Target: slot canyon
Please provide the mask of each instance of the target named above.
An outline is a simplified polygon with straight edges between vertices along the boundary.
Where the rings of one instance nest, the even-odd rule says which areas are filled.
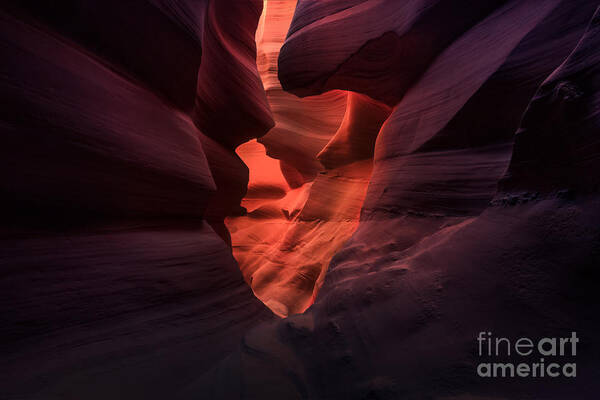
[[[0,399],[183,399],[530,400],[596,399],[600,390],[600,291],[600,3],[587,0],[66,0],[56,3],[38,0],[7,0],[0,4],[0,138],[2,223],[0,231]],[[557,359],[577,363],[577,377],[493,378],[479,376],[478,334],[511,338],[560,338],[578,335],[577,355]],[[510,353],[496,362],[541,362]]]
[[[313,301],[322,284],[330,259],[350,237],[357,225],[372,166],[372,158],[376,136],[391,110],[388,106],[356,93],[336,90],[321,95],[299,98],[282,90],[277,75],[277,61],[296,7],[296,1],[264,1],[263,12],[257,28],[257,66],[274,120],[275,125],[266,135],[238,147],[237,153],[249,168],[248,192],[242,202],[244,215],[229,217],[226,222],[231,235],[234,255],[246,280],[257,296],[276,314],[283,317],[303,312]]]

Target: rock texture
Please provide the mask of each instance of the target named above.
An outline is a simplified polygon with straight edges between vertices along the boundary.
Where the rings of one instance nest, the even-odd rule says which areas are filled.
[[[600,8],[587,0],[298,0],[195,0],[67,1],[50,5],[37,0],[7,1],[0,5],[0,154],[3,221],[0,232],[0,398],[17,399],[424,399],[597,399],[600,379],[598,267],[600,260],[600,94]],[[477,375],[477,335],[487,331],[510,339],[579,336],[576,361],[578,378],[482,378]]]
[[[64,2],[51,6],[33,1],[3,3],[0,7],[0,116],[1,202],[4,215],[0,231],[0,312],[1,326],[0,398],[164,399],[178,396],[194,377],[230,353],[250,327],[274,317],[247,286],[226,242],[230,239],[222,220],[232,212],[239,212],[239,203],[246,192],[249,171],[229,145],[249,135],[261,136],[270,128],[270,115],[254,61],[254,47],[232,51],[232,42],[248,43],[256,29],[261,3],[232,1],[216,5],[201,1]],[[239,114],[236,123],[219,131],[200,131],[199,107],[231,109]],[[202,66],[211,58],[218,63],[219,56],[227,58],[230,73],[240,77],[239,86],[227,89],[229,79]],[[229,9],[242,6],[256,11],[234,21],[240,31],[230,30]],[[208,79],[236,95],[217,93],[212,101],[202,83]],[[230,40],[225,44],[220,37],[226,33]]]
[[[255,34],[264,3],[260,0],[229,1],[209,0],[206,22],[203,38],[203,46],[204,58],[198,73],[198,87],[193,119],[200,130],[217,141],[232,149],[249,140],[264,135],[274,124],[262,83],[257,70]]]
[[[227,227],[231,231],[233,250],[245,278],[257,296],[278,315],[285,316],[303,312],[312,304],[322,284],[331,258],[350,237],[357,225],[360,210],[370,176],[375,139],[383,122],[391,111],[388,107],[363,95],[338,91],[301,99],[283,91],[277,78],[277,59],[294,11],[295,1],[267,1],[257,33],[258,66],[277,125],[267,135],[239,147],[237,151],[250,169],[250,180],[247,195],[242,203],[248,214],[228,218]]]
[[[280,71],[279,76],[284,89],[302,96],[311,95],[334,89],[345,89],[363,93],[391,105],[396,103],[441,51],[505,1],[485,1],[417,0],[404,2],[372,0],[339,0],[322,2],[317,0],[300,0],[279,60]]]
[[[57,4],[39,0],[8,0],[3,3],[2,8],[27,21],[48,26],[64,37],[76,42],[82,47],[100,56],[101,60],[147,86],[166,98],[169,102],[186,111],[192,110],[194,104],[198,71],[202,54],[202,44],[205,21],[205,15],[209,0],[132,0],[125,2],[117,0],[108,0],[100,2],[89,0],[65,0]]]
[[[240,211],[240,203],[246,194],[249,180],[249,173],[247,165],[233,152],[212,139],[198,132],[201,144],[203,149],[206,154],[207,160],[215,185],[216,190],[209,199],[204,217],[218,234],[229,244],[231,244],[231,239],[228,231],[224,224],[224,219],[230,215],[238,215]]]
[[[251,171],[248,192],[242,203],[247,211],[246,215],[230,217],[225,221],[232,237],[233,253],[246,280],[257,296],[278,315],[285,316],[303,312],[312,304],[322,284],[331,258],[351,236],[358,223],[359,214],[371,171],[371,160],[357,162],[319,174],[314,181],[295,189],[290,188],[278,165],[277,161],[267,156],[263,146],[253,141],[239,147],[238,152]]]
[[[375,142],[383,123],[390,115],[391,109],[385,105],[358,93],[349,92],[346,111],[343,120],[338,130],[332,138],[316,157],[325,167],[330,169],[348,164],[359,160],[372,159],[374,154]]]
[[[169,108],[152,93],[132,83],[104,67],[79,49],[3,14],[1,27],[3,63],[0,67],[2,76],[2,149],[4,166],[2,176],[3,203],[8,203],[15,207],[56,208],[65,213],[94,213],[107,215],[154,216],[201,216],[215,187],[196,129],[185,116]]]
[[[269,317],[243,281],[229,248],[206,223],[199,221],[194,224],[171,221],[167,223],[114,223],[77,229],[39,232],[32,236],[32,230],[2,232],[1,328],[3,360],[0,364],[2,398],[80,398],[95,399],[118,398],[163,398],[177,395],[197,374],[228,354],[248,328]]]
[[[580,37],[593,9],[588,3],[586,12],[581,11],[583,5],[570,2],[523,3],[511,2],[493,13],[465,33],[442,53],[395,107],[378,136],[373,176],[363,210],[365,225],[371,224],[368,220],[392,220],[398,217],[407,219],[406,240],[405,245],[414,244],[424,236],[448,223],[456,223],[465,217],[477,215],[488,205],[507,166],[511,155],[513,137],[525,108],[539,85],[567,56]],[[512,23],[519,19],[518,29]],[[415,229],[419,232],[412,236],[411,232]],[[533,58],[536,62],[524,62]]]
[[[334,257],[315,303],[304,314],[259,326],[246,336],[238,355],[223,362],[198,380],[198,387],[208,388],[215,398],[295,398],[360,399],[485,398],[593,399],[597,396],[599,376],[596,367],[600,354],[595,338],[600,330],[594,315],[600,310],[600,298],[595,289],[600,248],[598,182],[595,164],[598,157],[597,90],[597,14],[584,32],[597,4],[559,1],[485,3],[494,7],[453,36],[443,48],[416,45],[420,36],[409,36],[415,47],[438,52],[423,72],[388,97],[377,84],[362,88],[356,76],[408,78],[399,65],[367,63],[369,52],[332,51],[351,41],[349,31],[386,32],[368,13],[379,8],[379,17],[396,16],[395,20],[420,19],[419,29],[427,29],[427,14],[445,2],[420,9],[426,2],[306,2],[300,2],[280,59],[280,75],[284,87],[304,96],[344,85],[395,105],[377,138],[372,176],[356,232]],[[575,331],[585,349],[577,352],[578,379],[485,379],[477,376],[477,333],[486,330],[505,337],[564,337]],[[352,62],[353,74],[342,75],[349,52],[362,62]],[[234,379],[242,384],[231,387],[213,383]],[[327,75],[333,65],[337,74]]]
[[[344,117],[347,94],[341,91],[335,91],[318,96],[302,99],[283,91],[277,76],[278,69],[277,64],[279,53],[294,13],[296,2],[286,0],[272,1],[267,2],[256,37],[258,49],[258,68],[264,85],[275,122],[275,127],[258,141],[266,147],[268,156],[282,160],[283,173],[291,186],[295,188],[315,179],[319,171],[324,168],[315,157],[330,140],[336,132]]]
[[[598,35],[600,31],[600,16],[597,12],[588,29],[576,48],[562,64],[544,82],[536,94],[529,106],[516,137],[515,149],[508,172],[508,176],[503,182],[504,189],[514,191],[522,188],[535,189],[546,193],[558,189],[566,189],[584,193],[597,192],[599,186],[598,175],[592,172],[598,170],[598,159],[599,147],[598,128],[600,124],[600,55],[595,49],[599,42]]]

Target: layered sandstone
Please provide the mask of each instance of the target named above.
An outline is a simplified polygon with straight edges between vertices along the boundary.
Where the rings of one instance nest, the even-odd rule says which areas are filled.
[[[398,399],[443,398],[596,398],[598,376],[594,368],[599,353],[592,343],[600,329],[594,317],[600,306],[595,284],[597,278],[599,205],[597,193],[597,133],[596,46],[597,14],[585,31],[597,4],[561,1],[481,3],[490,11],[474,19],[469,9],[459,8],[471,23],[450,35],[444,46],[421,46],[436,53],[419,76],[401,73],[402,64],[369,63],[371,53],[352,51],[362,39],[359,33],[354,41],[343,35],[352,26],[373,36],[390,28],[385,17],[402,15],[393,21],[418,21],[399,33],[430,28],[428,17],[443,1],[426,8],[427,2],[304,2],[300,2],[279,64],[283,86],[301,95],[319,93],[330,88],[358,90],[395,105],[377,138],[372,174],[357,231],[334,257],[314,305],[302,315],[261,325],[248,334],[237,356],[223,363],[199,379],[198,386],[213,388],[216,398],[233,398],[241,393],[256,398]],[[589,350],[577,354],[578,380],[486,380],[477,377],[476,335],[483,329],[509,337],[567,336],[575,330]],[[380,76],[401,82],[390,97],[379,84],[365,85]],[[247,384],[236,387],[213,385],[231,376]],[[399,46],[418,43],[420,35],[399,36]],[[361,86],[361,73],[370,78]],[[429,58],[415,58],[417,64]]]
[[[254,14],[243,11],[244,19],[229,20],[228,9],[213,7],[205,14],[206,1],[65,2],[49,5],[33,1],[3,3],[0,9],[0,96],[4,107],[0,113],[3,223],[0,232],[1,343],[2,353],[0,386],[3,398],[169,398],[186,386],[192,378],[229,354],[250,327],[274,317],[246,285],[228,245],[229,236],[222,219],[237,210],[248,183],[248,170],[228,143],[267,132],[272,120],[255,64],[253,46],[242,52],[230,48],[232,42],[252,44],[262,3],[232,1],[229,6],[255,9]],[[234,128],[203,132],[197,111],[199,97],[210,110],[234,109],[238,114]],[[229,72],[241,78],[234,89],[226,87],[231,81],[207,66],[208,60],[219,63],[219,57],[228,59]],[[204,90],[208,79],[221,88],[215,91]],[[231,37],[225,47],[219,37],[226,33]],[[228,24],[241,29],[233,33]]]
[[[588,1],[338,0],[316,1],[201,0],[67,1],[54,5],[25,0],[0,5],[0,143],[2,208],[6,214],[0,232],[1,394],[7,398],[410,399],[596,399],[598,391],[598,281],[600,208],[599,190],[599,5]],[[512,338],[580,336],[576,379],[479,379],[476,335],[484,331]]]

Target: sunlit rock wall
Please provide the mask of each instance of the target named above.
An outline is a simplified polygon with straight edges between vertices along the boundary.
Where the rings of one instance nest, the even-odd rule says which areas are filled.
[[[231,234],[234,255],[246,280],[257,296],[278,315],[285,316],[302,312],[311,305],[323,281],[331,258],[350,237],[357,225],[361,207],[370,175],[371,160],[355,162],[350,165],[321,173],[313,181],[295,189],[290,188],[280,169],[278,161],[266,156],[264,147],[255,141],[240,146],[238,153],[250,169],[250,179],[248,193],[242,202],[244,215],[230,217],[225,221]]]
[[[356,233],[334,256],[314,305],[302,315],[262,325],[247,335],[238,356],[199,378],[198,385],[211,388],[223,399],[243,394],[257,398],[397,399],[448,398],[487,398],[594,399],[598,391],[596,366],[600,353],[594,341],[600,330],[595,314],[600,310],[600,299],[595,288],[598,277],[600,222],[598,191],[597,59],[598,15],[587,26],[598,4],[581,1],[492,1],[460,6],[450,1],[305,1],[300,1],[280,57],[279,74],[284,88],[301,95],[316,94],[331,89],[349,89],[381,99],[394,108],[376,139],[372,174]],[[485,379],[477,377],[477,335],[481,330],[508,337],[563,337],[575,330],[587,349],[577,353],[577,379]],[[237,388],[214,384],[233,376],[248,383]]]
[[[375,140],[381,126],[391,111],[389,107],[362,95],[337,91],[302,99],[282,90],[277,75],[277,59],[294,12],[295,1],[267,1],[257,30],[258,66],[276,126],[256,142],[246,143],[236,150],[250,170],[250,180],[247,194],[242,203],[247,214],[228,218],[227,224],[232,236],[233,251],[244,276],[256,295],[278,315],[285,316],[302,312],[312,304],[324,279],[331,258],[351,235],[356,227],[371,171]]]
[[[305,99],[301,99],[282,90],[277,76],[279,51],[284,41],[295,10],[296,1],[281,0],[277,1],[267,1],[256,36],[258,51],[257,64],[275,121],[275,127],[258,141],[266,146],[268,156],[282,160],[284,174],[293,188],[313,180],[322,168],[316,156],[336,132],[344,117],[347,94],[341,90]]]

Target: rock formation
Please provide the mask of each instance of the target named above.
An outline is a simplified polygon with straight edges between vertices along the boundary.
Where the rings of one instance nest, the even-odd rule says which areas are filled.
[[[540,398],[544,399],[595,398],[598,389],[595,365],[600,354],[594,340],[600,329],[594,318],[600,307],[600,300],[594,288],[597,277],[599,205],[597,193],[597,112],[595,47],[597,16],[583,33],[597,4],[558,2],[504,2],[455,38],[403,92],[377,138],[372,176],[357,230],[333,258],[315,303],[304,314],[259,326],[247,335],[239,353],[200,378],[197,385],[210,388],[217,398],[234,398],[242,392],[248,398],[406,399],[435,398]],[[325,49],[337,48],[343,30],[335,23],[348,17],[347,26],[361,26],[370,7],[388,6],[386,15],[393,15],[399,3],[368,1],[339,10],[308,1],[299,3],[294,20],[309,28],[294,30],[294,22],[281,54],[280,70],[283,86],[299,94],[316,93],[330,88],[359,90],[374,96],[378,85],[361,88],[359,81],[347,77],[321,81],[305,78],[330,64],[306,61],[314,48],[325,61]],[[485,329],[509,337],[564,336],[574,330],[587,345],[585,352],[577,354],[578,380],[505,380],[478,378],[477,333]],[[407,77],[386,65],[374,75]],[[227,387],[213,383],[230,379],[242,382],[241,386]],[[372,78],[371,63],[364,62],[365,76]],[[318,19],[306,15],[317,10],[326,10]]]
[[[315,157],[336,132],[344,116],[347,94],[342,91],[335,91],[318,96],[301,99],[282,90],[277,75],[278,70],[277,63],[280,48],[284,42],[295,8],[296,0],[267,1],[256,38],[258,49],[258,66],[275,122],[275,127],[258,140],[265,146],[269,156],[281,160],[283,173],[291,187],[296,188],[307,182],[312,182],[323,167]]]
[[[389,116],[391,111],[389,107],[366,96],[351,91],[348,95],[347,108],[343,120],[338,130],[329,142],[316,156],[320,163],[329,169],[341,166],[360,160],[365,160],[373,158],[376,139],[382,125]]]
[[[294,11],[294,1],[268,1],[257,32],[258,65],[275,121],[275,127],[256,142],[249,142],[239,147],[237,151],[250,169],[249,192],[242,203],[248,214],[229,218],[226,223],[232,235],[233,251],[246,280],[256,295],[278,315],[285,316],[302,312],[312,304],[324,279],[330,260],[356,228],[367,185],[370,178],[375,139],[383,122],[390,113],[389,107],[360,94],[337,91],[301,99],[283,91],[277,78],[277,58]],[[279,163],[269,156],[279,159]]]
[[[3,106],[0,113],[2,176],[0,187],[4,214],[0,240],[2,345],[0,393],[1,398],[169,398],[233,349],[249,327],[274,317],[244,282],[227,242],[229,235],[223,223],[225,216],[237,211],[248,182],[248,169],[227,144],[264,134],[273,124],[255,65],[252,45],[243,53],[232,49],[233,38],[222,48],[221,34],[227,33],[246,45],[253,40],[262,2],[229,1],[229,10],[222,0],[206,14],[204,1],[63,2],[59,5],[33,1],[3,3],[0,7],[0,92]],[[196,100],[216,113],[218,109],[239,112],[234,128],[203,132],[195,126],[211,126],[192,110]],[[228,59],[229,72],[241,79],[234,89],[226,88],[231,81],[205,66],[209,59],[220,64],[219,57]],[[219,90],[235,90],[234,96],[197,89],[197,80],[222,84]],[[242,12],[244,19],[228,20],[229,11],[243,4],[255,13]],[[233,33],[227,23],[241,29]]]
[[[225,222],[232,236],[233,253],[246,280],[257,296],[278,315],[285,316],[303,312],[312,304],[322,284],[331,258],[350,237],[357,225],[360,211],[371,172],[371,160],[353,162],[346,166],[320,173],[314,181],[295,189],[290,188],[276,161],[266,156],[265,148],[257,142],[251,142],[239,147],[238,152],[251,171],[247,195],[241,203],[247,211],[245,215],[229,217]]]
[[[255,32],[262,10],[262,0],[227,1],[211,0],[208,6],[206,22],[203,38],[203,59],[198,74],[198,86],[194,116],[195,123],[203,133],[232,149],[252,138],[260,137],[273,126],[273,122],[261,80],[256,67],[256,53]]]
[[[198,0],[64,1],[57,5],[35,0],[9,0],[0,5],[0,147],[3,223],[0,228],[0,397],[34,399],[462,399],[596,399],[600,388],[598,335],[600,239],[600,93],[600,7],[587,0],[297,0]],[[578,337],[577,366],[577,378],[486,378],[478,375],[477,337],[482,331],[509,338]],[[521,362],[521,358],[511,355],[496,361]]]

